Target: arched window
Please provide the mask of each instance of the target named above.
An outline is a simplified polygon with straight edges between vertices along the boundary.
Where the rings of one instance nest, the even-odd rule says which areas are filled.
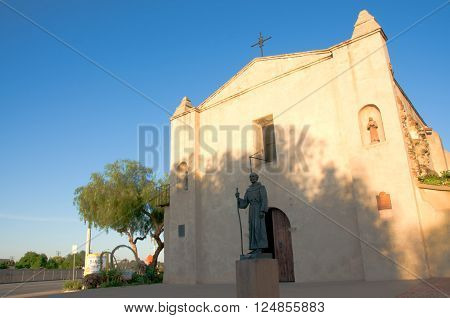
[[[188,167],[186,162],[181,162],[177,167],[176,172],[177,178],[176,187],[177,189],[181,189],[188,190]]]
[[[380,110],[377,106],[373,105],[365,105],[359,112],[359,122],[361,138],[363,145],[372,145],[377,144],[386,140],[385,136],[383,123]]]

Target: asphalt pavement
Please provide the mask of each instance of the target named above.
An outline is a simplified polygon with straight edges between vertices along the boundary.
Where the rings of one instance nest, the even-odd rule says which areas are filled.
[[[50,281],[34,282],[20,283],[0,284],[0,297],[36,297],[49,296],[47,295],[62,293],[63,289],[64,280],[59,280],[55,281]]]

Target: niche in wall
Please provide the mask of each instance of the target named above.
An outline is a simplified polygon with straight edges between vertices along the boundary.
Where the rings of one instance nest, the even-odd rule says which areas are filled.
[[[363,145],[375,145],[386,140],[385,135],[383,123],[381,113],[378,107],[374,105],[366,105],[360,109],[358,116],[361,138]]]
[[[182,162],[177,166],[176,173],[176,189],[181,189],[188,190],[188,167],[186,162]]]

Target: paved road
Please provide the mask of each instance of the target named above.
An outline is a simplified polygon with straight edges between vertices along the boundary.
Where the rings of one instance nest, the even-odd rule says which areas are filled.
[[[52,281],[34,282],[22,283],[0,284],[0,297],[33,297],[46,296],[48,295],[62,293],[63,288],[64,280],[60,280],[56,281]]]

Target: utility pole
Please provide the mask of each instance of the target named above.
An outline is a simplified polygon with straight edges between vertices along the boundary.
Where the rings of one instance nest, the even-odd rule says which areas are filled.
[[[252,47],[259,46],[260,50],[261,56],[263,56],[263,49],[264,43],[273,37],[270,36],[264,39],[262,34],[260,31],[258,42],[250,46]]]
[[[73,279],[74,281],[75,273],[75,263],[76,263],[75,261],[78,248],[76,244],[75,244],[73,245],[72,246],[73,262]]]
[[[91,223],[89,223],[88,226],[86,236],[86,251],[85,256],[84,271],[84,275],[86,275],[86,271],[88,270],[89,264],[89,255],[91,251]]]
[[[86,237],[86,256],[90,254],[91,252],[91,224],[89,223],[88,225]]]

